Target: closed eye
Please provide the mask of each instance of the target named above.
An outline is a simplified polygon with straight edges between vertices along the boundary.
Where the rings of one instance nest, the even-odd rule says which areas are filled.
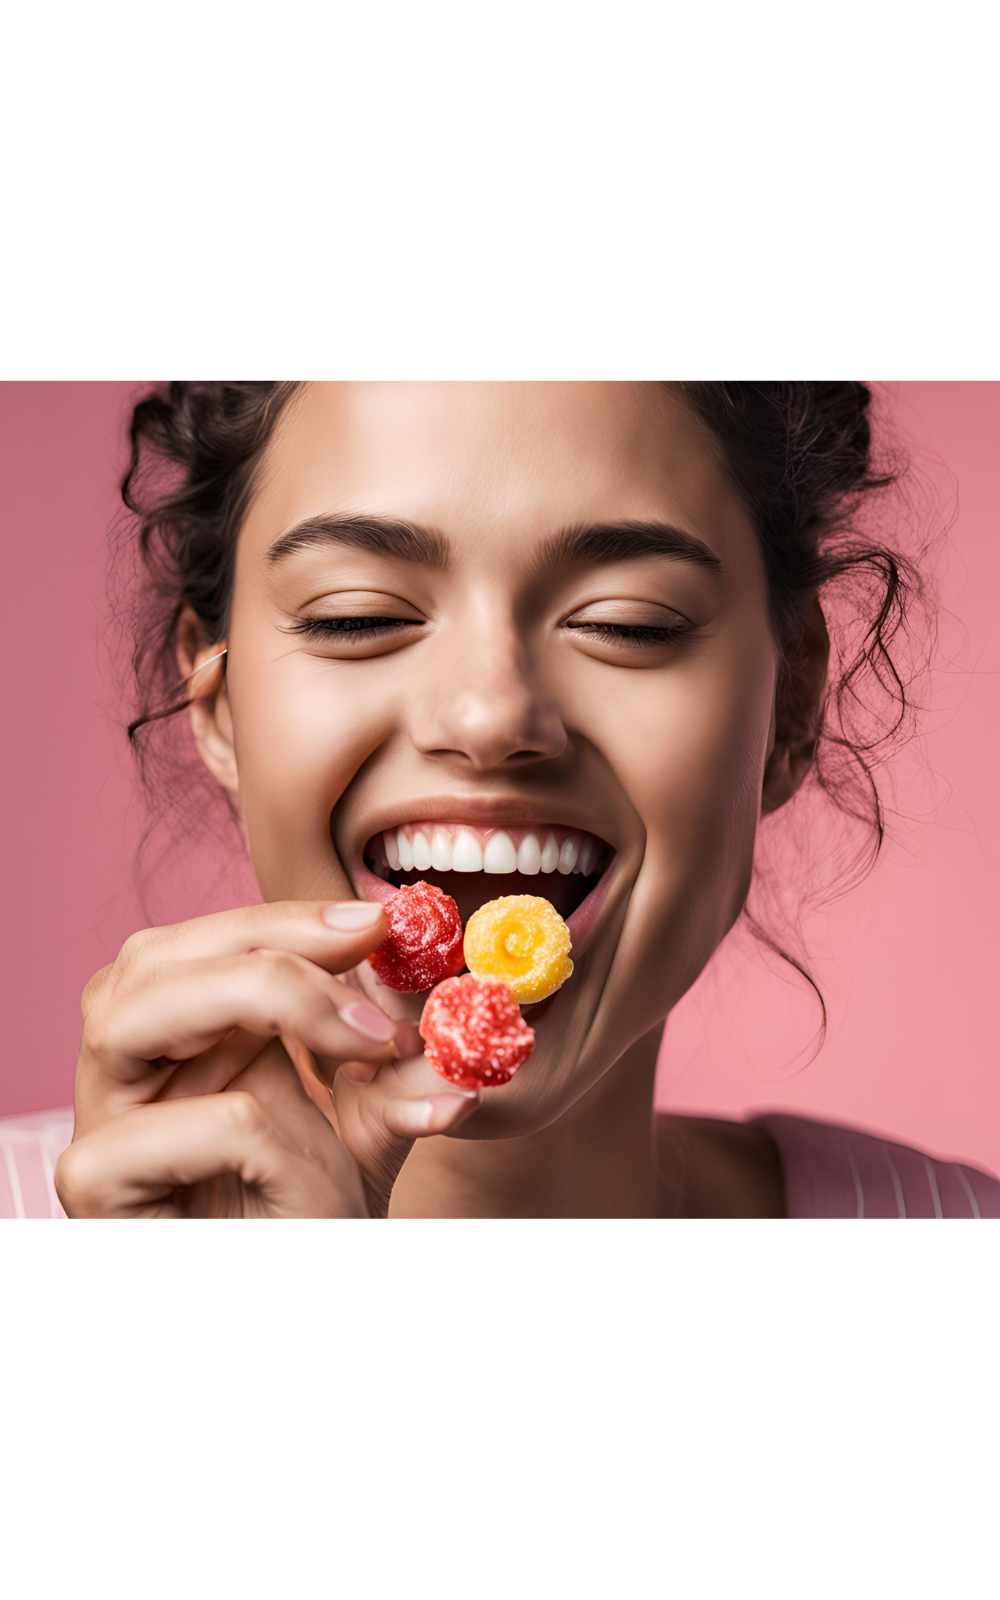
[[[363,617],[304,618],[289,626],[285,631],[310,637],[343,639],[349,642],[362,642],[369,641],[406,628],[423,626],[417,619],[407,619],[396,617],[362,616]]]
[[[285,631],[309,637],[342,640],[346,643],[363,643],[399,633],[404,629],[423,626],[419,620],[381,616],[361,616],[330,618],[304,618],[289,626]],[[565,627],[598,642],[621,645],[627,648],[661,647],[678,641],[692,631],[692,625],[686,621],[668,625],[602,623],[604,622],[566,622]]]
[[[596,622],[565,623],[571,630],[585,633],[588,638],[635,647],[661,646],[678,640],[692,631],[692,625],[686,622],[669,625],[615,624]]]

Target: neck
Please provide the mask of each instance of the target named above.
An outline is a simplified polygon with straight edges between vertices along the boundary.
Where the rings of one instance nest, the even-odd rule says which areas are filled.
[[[417,1142],[405,1163],[392,1194],[391,1217],[639,1217],[660,1215],[661,1186],[658,1178],[652,1091],[663,1026],[658,1026],[634,1044],[580,1101],[548,1128],[520,1138],[500,1140],[430,1138]]]

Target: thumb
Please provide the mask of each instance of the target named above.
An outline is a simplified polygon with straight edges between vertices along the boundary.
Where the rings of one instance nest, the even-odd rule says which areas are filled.
[[[423,1055],[412,1054],[381,1066],[368,1081],[358,1081],[350,1066],[337,1072],[332,1091],[339,1135],[359,1166],[375,1213],[384,1215],[398,1174],[415,1141],[430,1135],[451,1133],[479,1107],[482,1091],[452,1086],[438,1074]]]

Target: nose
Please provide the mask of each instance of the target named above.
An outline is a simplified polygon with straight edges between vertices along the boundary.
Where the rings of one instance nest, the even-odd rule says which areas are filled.
[[[523,643],[513,630],[504,640],[465,637],[460,648],[441,657],[423,682],[413,681],[410,693],[410,736],[415,747],[430,758],[448,760],[481,773],[501,767],[517,767],[559,757],[567,747],[568,735],[557,704],[533,670]]]

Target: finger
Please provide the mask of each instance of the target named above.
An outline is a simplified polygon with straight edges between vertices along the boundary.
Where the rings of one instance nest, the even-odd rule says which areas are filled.
[[[479,1095],[476,1091],[456,1089],[439,1092],[425,1099],[394,1099],[386,1103],[383,1116],[384,1123],[389,1132],[412,1143],[415,1139],[429,1135],[450,1132],[471,1115],[479,1103]]]
[[[287,1112],[302,1111],[303,1093],[331,1125],[336,1125],[330,1088],[317,1076],[314,1055],[300,1042],[287,1033],[266,1042],[240,1030],[234,1030],[215,1049],[180,1065],[155,1098],[158,1102],[200,1094],[218,1093],[227,1088],[248,1089],[293,1139],[306,1130],[292,1127]],[[313,1115],[311,1107],[305,1107],[308,1118]]]
[[[389,924],[380,904],[356,900],[344,902],[274,902],[213,914],[168,926],[139,931],[127,940],[117,963],[120,986],[147,981],[151,971],[158,970],[164,961],[208,959],[248,954],[259,949],[278,949],[302,956],[331,973],[345,972],[365,959],[385,937]]]
[[[425,1099],[437,1093],[458,1090],[458,1086],[454,1085],[434,1068],[423,1052],[423,1041],[420,1040],[420,1052],[412,1051],[407,1055],[377,1067],[373,1083],[379,1096],[387,1101],[394,1098]],[[459,1092],[481,1098],[482,1091],[464,1088]]]
[[[164,1066],[156,1069],[162,1078],[153,1097],[158,1100],[221,1092],[267,1047],[259,1036],[234,1026],[215,1046],[188,1060],[177,1062],[164,1062]],[[291,1034],[282,1033],[277,1036],[298,1071],[311,1098],[327,1112],[329,1108],[329,1091],[339,1060],[324,1063],[325,1081],[319,1076],[315,1059],[310,1051]],[[369,1082],[378,1069],[378,1058],[371,1062],[344,1062],[344,1067],[356,1073],[358,1082]],[[351,990],[349,1004],[338,1008],[343,1019],[355,1027],[359,1014],[352,1008],[358,1003],[356,992]],[[377,1017],[369,1019],[367,1026],[383,1034],[389,1021],[376,1007]],[[398,1048],[398,1028],[394,1039]]]
[[[354,1168],[347,1158],[333,1179],[328,1159],[297,1159],[253,1095],[243,1091],[134,1108],[69,1146],[57,1164],[55,1179],[60,1200],[70,1217],[129,1216],[158,1205],[167,1205],[162,1214],[183,1214],[183,1202],[167,1206],[174,1192],[230,1174],[263,1196],[270,1212],[291,1215],[365,1215],[365,1202],[359,1181],[350,1179]]]
[[[311,1148],[325,1148],[335,1168],[346,1161],[360,1184],[358,1169],[336,1133],[336,1118],[330,1089],[316,1077],[312,1055],[298,1042],[287,1037],[270,1041],[234,1081],[232,1089],[249,1091],[279,1130],[291,1149],[301,1151]],[[326,1126],[318,1131],[316,1127],[317,1116],[321,1116]]]
[[[416,1139],[431,1135],[452,1133],[474,1113],[481,1101],[481,1091],[449,1085],[422,1054],[388,1063],[378,1069],[371,1083],[356,1083],[345,1066],[336,1074],[333,1096],[338,1134],[359,1166],[374,1212],[385,1213],[395,1180]]]
[[[311,1101],[336,1129],[337,1121],[332,1095],[332,1084],[336,1076],[336,1070],[347,1070],[362,1071],[366,1074],[376,1070],[367,1064],[351,1063],[341,1063],[334,1072],[333,1079],[321,1077],[318,1070],[316,1058],[301,1041],[288,1034],[282,1034],[280,1038],[280,1045],[292,1066],[302,1089]]]
[[[263,1150],[269,1135],[258,1105],[248,1093],[234,1093],[132,1109],[71,1144],[58,1161],[54,1178],[59,1196],[69,1216],[128,1215],[149,1203],[165,1199],[172,1191],[232,1173],[252,1183],[263,1171]]]
[[[166,1063],[170,1075],[164,1073],[162,1086],[158,1087],[155,1098],[162,1099],[220,1092],[230,1085],[238,1075],[262,1051],[261,1037],[234,1026],[213,1048],[185,1061]],[[370,1036],[381,1042],[393,1027],[392,1041],[399,1052],[402,1037],[408,1050],[421,1047],[422,1042],[411,1025],[392,1022],[381,1010],[360,998],[357,991],[334,981],[330,989],[341,1018],[366,1038]],[[311,1097],[328,1109],[330,1084],[340,1060],[325,1063],[325,1080],[320,1078],[311,1052],[291,1034],[282,1033],[278,1037],[298,1070]],[[346,1062],[359,1082],[370,1082],[383,1058],[379,1052],[372,1061]]]
[[[260,1037],[235,1026],[214,1046],[190,1059],[176,1063],[167,1063],[157,1072],[160,1078],[154,1098],[161,1101],[223,1092],[265,1047]]]
[[[343,1097],[345,1105],[363,1107],[366,1116],[394,1101],[424,1102],[436,1095],[445,1092],[454,1092],[480,1103],[482,1091],[458,1087],[438,1073],[423,1052],[421,1039],[421,1050],[372,1067],[370,1063],[344,1062],[337,1073],[334,1084],[334,1097],[338,1105]]]
[[[424,1044],[419,1032],[417,1024],[407,1019],[400,1019],[395,1021],[393,1037],[399,1059],[402,1060],[410,1057],[423,1059]],[[361,1084],[371,1083],[382,1063],[357,1060],[341,1063],[340,1073],[354,1083]]]
[[[336,1121],[330,1089],[317,1077],[311,1053],[297,1041],[285,1035],[281,1040],[271,1040],[234,1081],[232,1087],[250,1091],[294,1145],[309,1142],[309,1131],[318,1110],[328,1124],[335,1129]]]
[[[383,1062],[395,1056],[392,1022],[354,990],[303,958],[283,951],[260,950],[237,957],[170,963],[162,969],[158,981],[96,1004],[85,1024],[78,1079],[81,1100],[108,1097],[119,1105],[153,1097],[162,1085],[154,1065],[162,1057],[185,1062],[216,1045],[234,1026],[262,1040],[286,1032],[300,1039],[316,1055],[330,1083],[339,1061],[347,1057]]]

